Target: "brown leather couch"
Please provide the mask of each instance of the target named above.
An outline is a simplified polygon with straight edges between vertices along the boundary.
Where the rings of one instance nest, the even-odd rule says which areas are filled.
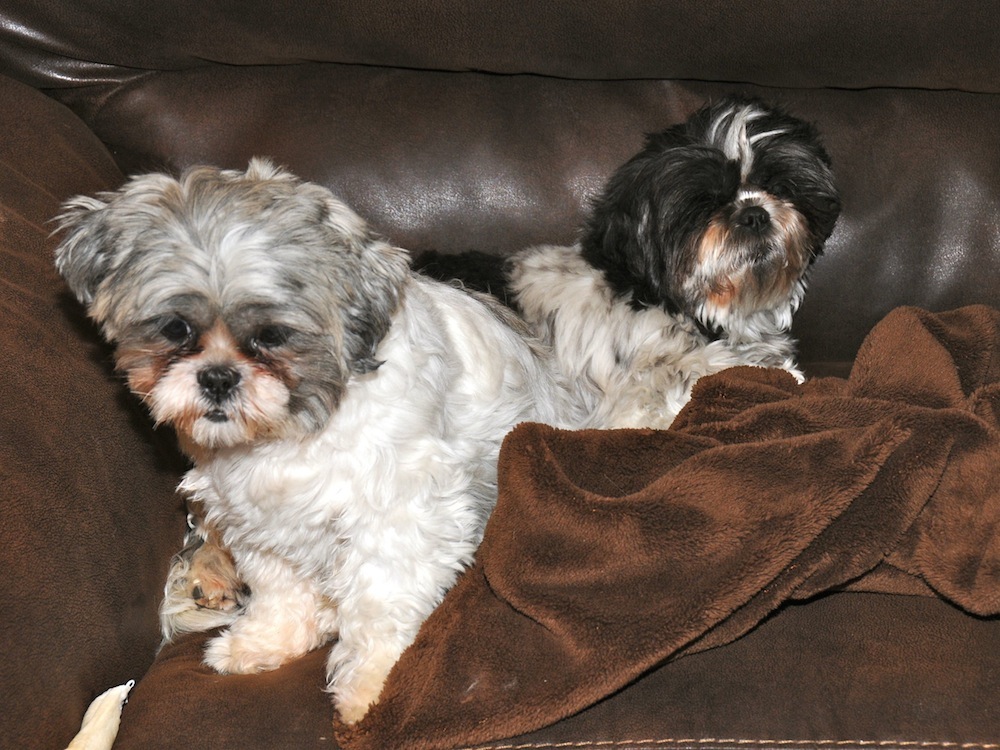
[[[937,310],[1000,301],[1000,27],[989,2],[733,0],[524,2],[303,0],[296,3],[77,0],[71,3],[8,0],[0,10],[0,302],[3,363],[0,367],[0,592],[0,747],[64,748],[93,696],[132,677],[140,681],[123,716],[117,748],[334,748],[330,703],[321,691],[323,656],[316,653],[268,675],[223,678],[198,665],[196,636],[158,654],[156,608],[168,562],[183,534],[184,509],[172,490],[184,468],[169,435],[156,432],[112,372],[108,351],[52,270],[52,218],[63,198],[118,186],[127,172],[209,163],[240,168],[253,155],[267,155],[307,178],[328,185],[395,242],[412,250],[511,252],[533,242],[570,242],[591,194],[642,142],[643,134],[681,120],[710,97],[740,90],[778,101],[819,127],[833,160],[845,208],[795,322],[803,364],[811,374],[844,374],[871,325],[901,303]],[[737,642],[665,664],[607,700],[554,725],[490,747],[655,748],[1000,748],[1000,621],[970,616],[938,598],[844,591],[786,607]]]

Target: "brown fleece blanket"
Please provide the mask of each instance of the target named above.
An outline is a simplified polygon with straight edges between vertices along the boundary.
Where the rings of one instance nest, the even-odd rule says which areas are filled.
[[[865,340],[849,379],[819,379],[800,386],[784,372],[740,367],[699,381],[692,400],[670,431],[563,432],[533,423],[520,426],[506,439],[499,462],[500,496],[476,562],[429,620],[391,674],[379,702],[357,727],[337,727],[340,743],[353,750],[452,748],[515,736],[558,721],[599,701],[665,661],[734,641],[785,602],[844,587],[937,594],[972,614],[1000,613],[1000,311],[971,307],[937,315],[906,307],[888,315]]]

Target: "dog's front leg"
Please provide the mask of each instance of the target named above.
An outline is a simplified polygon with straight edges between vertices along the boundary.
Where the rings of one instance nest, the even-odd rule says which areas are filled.
[[[392,667],[415,636],[417,628],[393,631],[379,627],[376,634],[370,630],[352,636],[351,631],[342,631],[339,640],[333,645],[327,665],[328,689],[333,694],[335,706],[342,720],[349,724],[357,722],[378,699],[383,685]]]
[[[316,589],[313,583],[302,577],[284,560],[272,555],[254,553],[237,557],[238,570],[254,592],[244,612],[228,629],[208,643],[205,653],[205,663],[222,673],[251,673],[275,669],[285,662],[321,645],[336,634],[336,610]]]
[[[369,580],[376,583],[368,586],[356,585],[343,594],[338,613],[340,620],[339,638],[332,646],[327,665],[328,690],[333,694],[334,704],[342,720],[349,724],[358,722],[378,699],[387,676],[404,651],[414,640],[420,627],[455,576],[454,569],[435,570],[430,566],[414,563],[408,570],[377,570],[373,567],[368,568]]]

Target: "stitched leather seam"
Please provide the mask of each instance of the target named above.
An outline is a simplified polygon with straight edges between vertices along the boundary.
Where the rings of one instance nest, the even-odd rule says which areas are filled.
[[[558,750],[566,748],[626,748],[655,747],[682,747],[696,745],[735,745],[743,747],[792,747],[815,748],[845,747],[852,748],[913,748],[929,750],[1000,750],[1000,744],[992,743],[971,743],[919,741],[813,740],[762,740],[744,739],[693,738],[682,739],[583,741],[552,743],[535,743],[476,746],[476,750]]]

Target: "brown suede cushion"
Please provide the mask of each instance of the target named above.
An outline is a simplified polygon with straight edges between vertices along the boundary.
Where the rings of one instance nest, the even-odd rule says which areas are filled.
[[[0,516],[0,654],[0,745],[13,748],[63,748],[76,731],[88,702],[104,689],[142,675],[156,650],[156,607],[167,561],[179,542],[182,516],[173,492],[180,466],[157,441],[109,368],[109,353],[64,290],[52,264],[51,218],[69,195],[114,187],[122,178],[107,152],[72,113],[34,90],[0,76],[0,316],[0,483],[3,506]]]
[[[848,593],[788,607],[743,638],[727,646],[678,659],[649,674],[611,698],[553,726],[523,736],[487,745],[492,750],[535,750],[621,748],[640,750],[786,747],[797,750],[831,747],[858,750],[880,744],[895,748],[918,744],[926,750],[943,750],[959,739],[967,750],[996,750],[992,743],[1000,730],[990,697],[1000,694],[1000,621],[972,618],[946,603],[929,597]],[[216,676],[200,663],[205,636],[189,636],[163,651],[126,706],[115,750],[172,750],[195,747],[217,750],[329,750],[334,747],[329,697],[321,691],[327,651],[318,650],[272,673],[252,676]]]
[[[315,748],[335,748],[330,697],[324,692],[326,649],[320,649],[287,664],[278,670],[257,675],[220,675],[201,662],[204,645],[209,634],[193,634],[166,646],[145,678],[136,685],[124,710],[115,750],[152,750],[159,748],[210,748],[217,750],[251,748],[258,750],[286,748],[300,750]]]

